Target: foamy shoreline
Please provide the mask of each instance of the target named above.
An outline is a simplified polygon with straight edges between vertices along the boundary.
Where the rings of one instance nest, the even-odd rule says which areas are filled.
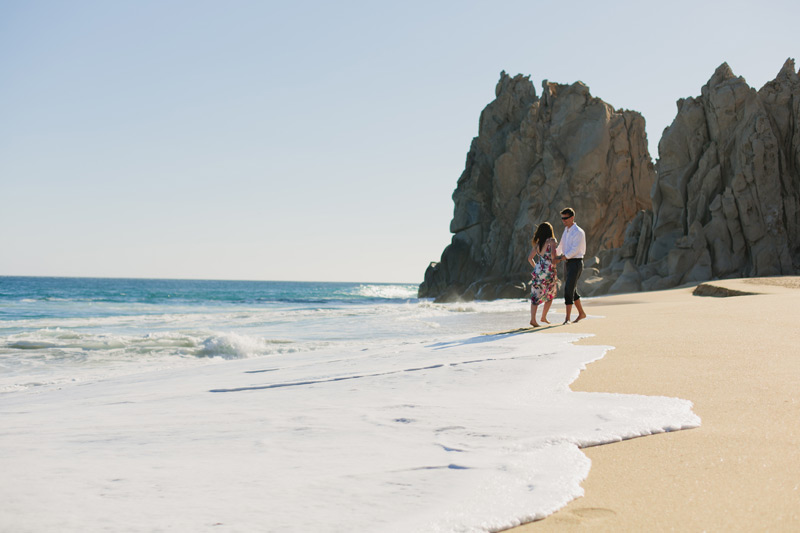
[[[437,306],[428,302],[355,306],[308,318],[301,309],[292,330],[284,323],[273,324],[271,310],[233,313],[227,306],[214,313],[182,318],[193,330],[175,329],[183,337],[201,338],[209,327],[240,325],[242,347],[232,351],[238,356],[249,355],[253,341],[285,331],[331,331],[343,340],[305,351],[269,351],[267,355],[222,360],[228,349],[215,349],[215,361],[189,360],[190,365],[154,371],[148,362],[136,372],[77,382],[32,387],[0,396],[0,471],[5,472],[0,487],[0,531],[151,531],[155,530],[218,531],[461,531],[484,532],[547,516],[582,494],[590,462],[579,448],[699,425],[687,399],[569,391],[569,385],[586,365],[604,356],[609,346],[576,344],[585,334],[563,326],[513,332],[528,321],[528,302],[521,300]],[[87,366],[107,370],[138,351],[125,351],[127,339],[113,326],[101,325],[79,335],[64,330],[66,346],[16,347],[18,332],[5,340],[6,362],[23,356],[64,377]],[[151,339],[150,323],[146,316],[133,320],[132,338]],[[21,332],[24,341],[45,334],[38,319]],[[51,368],[47,362],[67,349],[66,367]],[[170,358],[173,350],[158,344],[147,356]],[[120,340],[122,347],[96,348],[95,338]],[[83,362],[75,343],[93,349],[94,359]],[[121,321],[130,321],[123,304]],[[254,320],[267,324],[252,331]],[[212,338],[229,338],[222,330]]]
[[[570,325],[571,331],[592,333],[596,336],[580,342],[611,344],[617,348],[589,367],[570,387],[577,391],[600,391],[675,396],[691,400],[704,423],[699,429],[662,434],[583,450],[593,463],[584,487],[585,494],[546,519],[508,530],[517,533],[540,531],[787,531],[800,529],[800,390],[800,330],[795,319],[800,298],[800,277],[786,277],[719,281],[710,284],[730,290],[757,294],[727,297],[693,296],[693,287],[658,292],[611,296],[588,301],[587,311],[607,318]]]

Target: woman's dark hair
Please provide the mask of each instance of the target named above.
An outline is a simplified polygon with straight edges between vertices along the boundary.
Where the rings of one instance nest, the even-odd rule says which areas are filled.
[[[554,236],[554,231],[552,225],[548,222],[544,222],[539,224],[532,240],[532,246],[537,247],[540,252],[542,247],[546,241]]]

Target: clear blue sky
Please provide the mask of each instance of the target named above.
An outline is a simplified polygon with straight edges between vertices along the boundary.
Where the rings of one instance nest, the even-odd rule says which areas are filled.
[[[676,99],[696,95],[723,60],[757,89],[775,77],[786,59],[800,55],[800,1],[545,2],[537,1],[360,2],[182,1],[0,1],[0,275],[21,275],[420,282],[426,267],[450,241],[451,198],[482,109],[492,100],[500,71],[530,75],[540,95],[542,80],[586,83],[595,97],[645,115],[653,159],[661,132],[674,119]]]

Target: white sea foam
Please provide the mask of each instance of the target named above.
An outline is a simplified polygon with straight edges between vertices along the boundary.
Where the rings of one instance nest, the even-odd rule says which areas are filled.
[[[490,531],[547,515],[579,495],[590,464],[578,447],[698,425],[688,401],[668,398],[569,392],[568,384],[586,364],[602,356],[608,347],[573,345],[579,335],[537,333],[490,335],[462,334],[378,342],[334,344],[315,350],[220,362],[119,378],[32,394],[33,390],[6,395],[0,407],[0,425],[16,429],[0,434],[0,468],[15,484],[0,484],[0,499],[16,503],[4,511],[4,525],[13,530],[82,531],[100,524],[111,530],[213,530],[215,525],[241,531],[380,531],[385,532]],[[229,334],[212,337],[197,346],[217,353],[250,354],[277,344]]]
[[[202,346],[196,354],[201,357],[221,357],[225,359],[236,359],[254,357],[279,353],[292,353],[298,351],[298,348],[292,347],[292,341],[254,338],[233,333],[229,333],[209,337],[202,342]]]
[[[488,531],[545,516],[582,493],[580,485],[590,466],[580,447],[698,425],[689,401],[614,394],[571,393],[567,386],[586,364],[602,356],[607,347],[573,345],[578,335],[543,331],[524,334],[479,335],[524,326],[529,306],[525,300],[444,304],[412,299],[393,303],[167,306],[133,304],[93,315],[21,319],[0,323],[0,425],[0,471],[15,483],[0,483],[0,500],[15,503],[3,509],[2,527],[10,530],[35,531],[131,530],[335,531]],[[382,299],[394,289],[365,284],[355,289],[369,298]],[[556,302],[551,314],[557,321],[562,305]]]
[[[49,386],[62,386],[67,383],[91,381],[128,374],[179,367],[195,366],[203,359],[240,359],[315,350],[328,344],[322,341],[297,343],[288,339],[254,336],[230,332],[216,332],[205,330],[168,331],[134,335],[87,332],[58,329],[43,329],[10,335],[0,342],[0,393]]]
[[[416,287],[405,285],[386,285],[382,284],[376,285],[365,284],[359,286],[355,292],[358,295],[370,298],[397,299],[414,299],[418,296]]]
[[[341,348],[358,350],[374,342],[398,343],[431,336],[442,329],[452,333],[502,329],[503,322],[520,323],[527,312],[527,303],[520,301],[475,302],[468,304],[438,304],[424,300],[399,303],[368,303],[326,306],[281,305],[245,306],[159,306],[135,304],[119,308],[129,314],[38,318],[0,322],[0,392],[21,390],[23,383],[41,380],[41,372],[48,374],[47,383],[59,385],[76,380],[83,381],[166,368],[192,366],[192,359],[220,358],[231,359],[259,357],[316,350],[334,343]],[[32,371],[36,373],[33,380],[28,373]],[[148,310],[143,315],[134,312]]]

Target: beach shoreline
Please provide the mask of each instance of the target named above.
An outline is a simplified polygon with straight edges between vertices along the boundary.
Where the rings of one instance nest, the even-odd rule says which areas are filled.
[[[586,494],[545,519],[506,530],[515,533],[542,531],[704,531],[790,530],[800,528],[800,432],[797,422],[800,418],[800,332],[793,314],[800,299],[800,276],[727,280],[702,284],[723,297],[693,295],[694,286],[656,292],[608,296],[585,301],[591,319],[567,326],[570,331],[593,334],[578,344],[607,344],[616,348],[588,367],[570,387],[575,391],[670,396],[690,400],[702,422],[700,428],[654,435],[582,450],[593,462],[587,479],[582,483]]]
[[[750,294],[726,298],[693,296],[693,288],[586,299],[587,320],[562,327],[563,307],[555,309],[551,327],[527,328],[526,301],[504,301],[448,305],[386,303],[361,285],[349,287],[362,298],[349,307],[338,301],[321,308],[316,294],[308,304],[279,307],[240,303],[239,287],[229,287],[226,306],[209,307],[206,294],[178,305],[162,294],[157,313],[141,314],[141,295],[151,295],[153,282],[143,282],[111,316],[96,318],[99,297],[78,287],[65,305],[39,296],[22,302],[19,320],[8,324],[7,352],[22,363],[51,355],[47,381],[32,372],[5,379],[28,387],[3,397],[1,447],[9,451],[0,463],[10,482],[0,486],[8,505],[0,514],[0,529],[82,531],[102,523],[110,529],[215,529],[252,530],[267,522],[274,531],[333,529],[399,531],[499,530],[524,520],[544,519],[513,530],[643,530],[796,529],[798,522],[797,381],[800,373],[792,305],[800,296],[800,277],[729,281],[707,285],[710,294]],[[60,353],[93,354],[92,366],[67,358],[53,368]],[[116,366],[137,354],[148,356],[135,373]],[[176,354],[176,342],[188,365],[153,368]],[[369,500],[364,513],[340,512],[352,502]],[[321,348],[306,330],[339,340]],[[107,371],[107,375],[74,374],[85,367]],[[294,331],[274,317],[294,317]],[[26,319],[35,309],[53,316]],[[375,339],[365,343],[365,324]],[[268,297],[276,286],[260,287]],[[308,511],[308,500],[321,504]]]
[[[528,302],[522,299],[443,304],[413,298],[414,286],[320,285],[273,282],[223,282],[5,278],[0,301],[7,311],[0,329],[0,394],[0,448],[6,451],[0,461],[7,483],[0,483],[0,530],[82,532],[87,530],[274,531],[492,531],[550,515],[580,495],[591,463],[580,447],[699,425],[700,421],[685,399],[570,392],[569,385],[589,363],[603,357],[611,346],[577,344],[584,334],[559,325],[557,312],[551,332],[529,328],[514,334],[527,319]]]

